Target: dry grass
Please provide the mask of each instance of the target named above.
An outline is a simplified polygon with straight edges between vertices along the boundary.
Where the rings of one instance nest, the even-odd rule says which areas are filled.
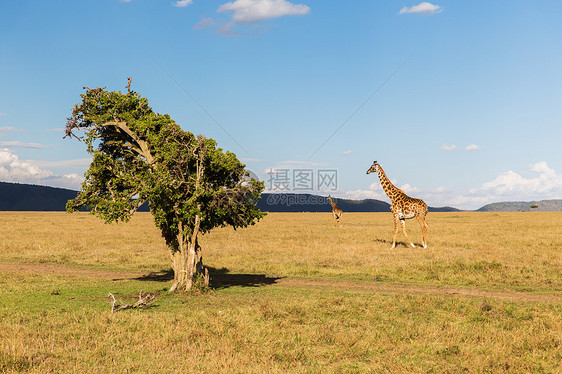
[[[404,242],[395,249],[390,251],[393,232],[391,213],[348,213],[343,224],[339,226],[333,221],[329,213],[270,214],[257,226],[236,232],[229,229],[218,230],[205,237],[202,244],[210,264],[237,272],[260,272],[292,276],[341,278],[450,285],[475,286],[493,289],[505,289],[562,291],[562,213],[533,213],[431,213],[428,219],[430,226],[428,248],[408,248],[401,233],[398,238]],[[421,241],[421,231],[416,221],[412,220],[407,223],[408,234],[418,245]]]
[[[0,372],[61,373],[166,372],[381,372],[404,373],[558,372],[562,361],[562,273],[562,213],[430,213],[429,249],[400,247],[391,251],[392,221],[390,214],[347,214],[341,227],[334,223],[330,214],[270,214],[256,226],[234,232],[229,229],[219,229],[202,239],[206,263],[216,269],[226,268],[232,273],[254,273],[285,277],[275,284],[259,286],[251,282],[224,283],[214,292],[203,295],[171,295],[163,292],[170,282],[136,280],[130,275],[169,268],[169,257],[149,214],[138,214],[130,223],[109,226],[86,214],[40,213],[0,213],[0,264],[5,264],[0,279]],[[106,297],[109,291],[129,302],[142,290],[159,293],[153,308],[112,313]],[[483,296],[466,296],[438,292],[443,287],[490,291]],[[421,234],[416,222],[408,221],[408,233],[419,244]],[[501,292],[516,295],[541,295],[541,300],[495,297]]]
[[[153,223],[152,216],[147,213],[140,213],[134,216],[131,222],[107,225],[100,220],[86,213],[68,214],[60,212],[0,212],[0,262],[17,263],[63,264],[74,266],[100,267],[114,269],[151,269],[169,266],[166,248],[158,230]]]

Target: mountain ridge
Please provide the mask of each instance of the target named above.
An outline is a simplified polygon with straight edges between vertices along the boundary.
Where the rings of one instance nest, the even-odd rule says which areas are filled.
[[[79,192],[68,189],[44,186],[6,182],[0,182],[0,211],[65,211],[66,203],[69,199],[74,199]]]
[[[67,201],[76,197],[79,191],[62,188],[37,185],[6,182],[0,182],[0,211],[65,211]],[[331,212],[331,206],[327,198],[322,196],[307,194],[284,193],[280,194],[263,193],[257,204],[260,210],[272,212]],[[354,200],[335,198],[333,199],[344,212],[390,212],[390,203],[374,199]],[[459,211],[458,209],[447,207],[436,208],[430,207],[430,211]],[[144,205],[139,211],[148,211],[148,207]]]
[[[262,196],[257,205],[260,210],[274,212],[331,212],[332,210],[329,200],[323,196],[308,194],[284,193],[262,193]],[[380,200],[373,199],[353,200],[333,197],[334,202],[345,212],[390,212],[390,204]],[[429,212],[454,212],[461,210],[451,207],[429,207]]]
[[[7,182],[0,182],[0,211],[66,211],[66,201],[77,197],[78,191],[63,188]],[[263,193],[257,204],[260,210],[274,212],[331,212],[331,206],[327,198],[323,196],[308,194],[282,193]],[[499,202],[485,205],[473,211],[479,212],[522,211],[562,211],[562,199],[545,200],[524,202]],[[333,198],[337,205],[345,212],[390,212],[390,205],[386,202],[374,199],[353,200],[338,198]],[[452,212],[463,211],[452,207],[429,207],[429,212]],[[138,211],[148,211],[148,207],[144,206]],[[536,204],[537,208],[530,208]]]
[[[551,199],[549,200],[527,201],[515,201],[499,202],[488,204],[476,210],[478,212],[503,212],[526,211],[562,211],[562,199]]]

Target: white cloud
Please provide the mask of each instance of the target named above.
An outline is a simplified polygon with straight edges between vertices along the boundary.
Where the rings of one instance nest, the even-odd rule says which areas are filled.
[[[0,143],[0,147],[15,148],[28,148],[39,149],[44,148],[44,145],[37,143],[29,143],[17,141],[3,141],[1,142]]]
[[[526,178],[515,172],[510,170],[501,174],[492,181],[483,184],[481,188],[471,190],[470,193],[487,193],[495,195],[529,197],[530,195],[547,194],[554,196],[562,194],[562,175],[557,175],[553,169],[549,168],[546,162],[542,161],[531,166],[529,170],[534,173],[538,174],[538,176]]]
[[[348,151],[345,151],[340,155],[344,156],[349,155],[353,153],[351,150],[346,150]]]
[[[258,22],[264,20],[291,15],[303,15],[309,13],[310,9],[308,6],[299,4],[294,4],[284,0],[236,0],[233,2],[229,2],[220,6],[217,12],[233,12],[232,21],[237,24],[245,24]]]
[[[407,194],[409,195],[414,194],[418,194],[422,192],[422,190],[414,186],[412,186],[409,184],[405,184],[400,187],[401,191],[402,190]]]
[[[400,10],[399,15],[411,13],[416,13],[425,15],[429,15],[439,13],[443,10],[440,6],[432,4],[428,2],[421,2],[420,4],[409,7],[404,7]]]
[[[5,132],[10,132],[19,131],[16,128],[12,127],[0,127],[0,136],[3,136]]]
[[[444,144],[443,144],[440,149],[443,151],[451,151],[456,149],[456,145],[455,144],[449,145],[451,146]]]
[[[488,203],[506,201],[527,201],[549,199],[557,199],[562,198],[562,174],[557,174],[555,170],[550,168],[545,161],[541,161],[530,166],[528,172],[529,176],[522,175],[512,170],[503,172],[491,181],[485,183],[480,187],[469,190],[468,194],[462,195],[452,200],[452,203],[456,206],[472,209],[480,207]]]
[[[444,144],[439,148],[443,151],[447,151],[445,152],[452,151],[453,151],[457,149],[457,146],[454,144],[449,145],[445,144]],[[477,151],[481,149],[481,147],[475,144],[470,144],[463,149],[466,151]]]
[[[2,149],[0,152],[0,179],[11,181],[20,181],[29,178],[32,180],[46,178],[52,176],[52,172],[40,168],[28,162],[24,162],[19,160],[18,156],[12,153],[7,149]]]
[[[364,190],[358,189],[360,190],[355,190],[347,191],[340,195],[343,199],[355,200],[374,199],[388,202],[390,201],[384,193],[384,192],[368,190]]]
[[[443,186],[441,186],[432,191],[432,193],[440,194],[443,193],[447,193],[451,192],[450,188]]]
[[[209,27],[214,25],[216,22],[213,18],[205,17],[198,22],[198,23],[194,25],[194,29],[201,29]]]
[[[379,182],[376,182],[369,185],[368,189],[360,189],[356,190],[346,191],[340,194],[342,198],[347,199],[355,200],[372,199],[380,200],[390,202],[390,201],[380,186]]]
[[[531,201],[562,198],[562,174],[558,174],[554,169],[550,168],[545,160],[531,165],[525,170],[519,172],[510,170],[501,173],[492,180],[484,183],[479,187],[463,192],[442,186],[429,190],[424,190],[408,184],[401,185],[400,188],[411,197],[421,198],[429,205],[434,207],[445,206],[450,206],[462,209],[477,209],[489,203],[507,201]],[[365,189],[352,190],[339,193],[340,197],[357,200],[370,198],[390,202],[378,180]],[[396,180],[391,181],[395,186],[399,186]]]
[[[408,184],[399,187],[410,196],[423,199],[430,206],[451,206],[462,209],[477,209],[489,203],[507,201],[531,201],[562,198],[562,174],[558,174],[554,169],[550,168],[545,160],[531,165],[527,169],[521,172],[510,170],[501,173],[494,179],[484,183],[479,187],[471,189],[467,192],[459,192],[444,186],[431,190],[423,190]],[[378,182],[370,185],[367,190],[347,191],[346,198],[375,198],[381,200],[388,201]],[[397,185],[394,180],[393,185]]]
[[[233,30],[234,23],[232,22],[227,22],[229,23],[224,23],[218,26],[216,30],[217,33],[224,36],[236,36],[240,35],[239,33]]]
[[[37,162],[31,161],[21,161],[18,156],[7,149],[0,149],[0,180],[8,182],[36,184],[41,185],[45,185],[68,188],[78,190],[84,178],[74,173],[69,174],[57,175],[50,170],[40,167]]]
[[[186,7],[194,2],[192,1],[194,0],[179,0],[181,1],[177,1],[172,5],[175,7]]]
[[[418,196],[411,196],[417,198],[422,198],[429,206],[436,207],[447,206],[451,206],[458,207],[452,204],[452,200],[457,196],[453,190],[447,187],[443,186],[436,187],[438,188],[427,190],[420,190],[415,194]]]
[[[537,163],[530,166],[530,171],[548,176],[550,178],[554,178],[556,177],[556,173],[553,169],[549,168],[546,162],[542,161]]]

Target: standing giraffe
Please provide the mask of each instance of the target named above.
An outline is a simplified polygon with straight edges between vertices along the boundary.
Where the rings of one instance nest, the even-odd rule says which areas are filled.
[[[329,194],[328,198],[332,207],[332,210],[333,216],[337,223],[342,218],[343,212],[333,201],[330,195]]]
[[[401,190],[392,184],[385,174],[381,166],[375,161],[366,173],[368,174],[375,172],[378,174],[382,187],[392,202],[390,208],[393,214],[395,226],[393,243],[391,249],[395,248],[398,229],[398,222],[400,221],[404,235],[412,247],[416,247],[406,234],[405,224],[405,220],[416,217],[421,227],[423,238],[422,244],[423,248],[427,248],[426,237],[428,226],[424,218],[428,212],[428,208],[425,202],[420,199],[415,199],[408,196]]]

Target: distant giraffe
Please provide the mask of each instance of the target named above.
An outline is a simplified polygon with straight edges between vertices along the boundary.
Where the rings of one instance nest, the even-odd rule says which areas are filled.
[[[333,216],[337,223],[342,218],[343,212],[333,201],[330,195],[329,194],[328,198],[332,207],[332,210]]]
[[[427,248],[426,236],[428,225],[425,220],[425,217],[428,212],[428,208],[425,202],[420,199],[415,199],[408,196],[401,190],[392,184],[385,174],[381,166],[375,161],[366,173],[368,174],[375,172],[378,174],[382,187],[392,202],[390,208],[393,214],[395,226],[393,243],[391,249],[395,248],[398,229],[398,222],[401,223],[403,232],[406,238],[412,247],[416,247],[406,234],[405,224],[405,220],[416,217],[421,227],[423,238],[422,244],[423,248]]]

